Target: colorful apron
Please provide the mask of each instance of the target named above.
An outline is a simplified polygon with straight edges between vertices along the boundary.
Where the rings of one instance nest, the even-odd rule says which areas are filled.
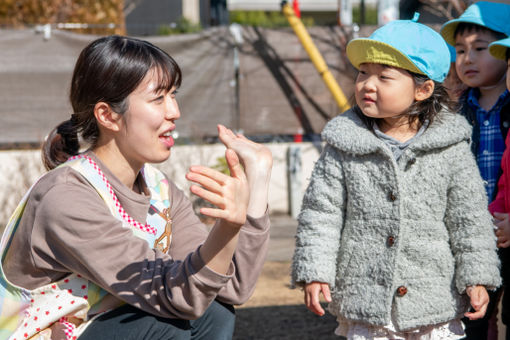
[[[18,340],[25,339],[76,339],[92,320],[91,318],[121,305],[122,302],[98,286],[76,274],[72,274],[64,279],[33,290],[28,290],[10,283],[5,276],[2,264],[12,239],[21,219],[29,194],[34,186],[32,186],[25,195],[8,222],[0,243],[0,339]],[[99,194],[109,208],[113,216],[122,222],[124,227],[131,229],[136,236],[146,240],[152,248],[167,252],[171,241],[171,224],[169,208],[168,182],[162,173],[149,165],[145,165],[142,174],[151,193],[150,207],[145,225],[138,223],[124,211],[104,174],[89,156],[81,155],[72,158],[60,166],[69,166],[83,175]]]

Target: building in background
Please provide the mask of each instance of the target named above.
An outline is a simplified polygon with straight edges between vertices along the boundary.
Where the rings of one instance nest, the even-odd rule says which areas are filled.
[[[211,26],[226,25],[229,23],[226,0],[125,0],[125,8],[124,13],[126,26],[126,30],[129,35],[142,36],[157,35],[170,29],[179,29],[179,26],[194,26],[198,28],[206,28]],[[181,27],[184,31],[190,31],[185,27]]]
[[[398,19],[412,19],[414,12],[420,12],[420,22],[429,23],[441,23],[456,17],[461,14],[466,7],[477,0],[299,0],[299,7],[301,12],[305,15],[314,17],[315,24],[322,25],[336,23],[335,18],[339,18],[340,23],[344,25],[349,25],[356,23],[361,25],[368,24],[375,24],[382,25],[390,21]],[[280,6],[280,2],[271,0],[228,0],[228,9],[231,11],[239,10],[256,11],[278,11]],[[498,2],[508,2],[508,0],[490,0]],[[341,10],[347,10],[353,13],[342,13]]]
[[[312,17],[315,25],[329,25],[337,23],[337,16],[339,5],[339,0],[299,0],[299,8],[303,16]],[[249,1],[251,0],[228,0],[227,2],[229,11],[264,11],[277,12],[281,10],[281,1],[265,0]],[[292,0],[287,1],[292,4]],[[376,0],[368,0],[373,2]]]

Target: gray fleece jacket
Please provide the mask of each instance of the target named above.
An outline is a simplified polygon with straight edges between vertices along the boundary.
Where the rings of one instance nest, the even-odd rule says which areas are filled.
[[[389,148],[368,129],[357,115],[351,110],[329,122],[322,133],[326,146],[314,169],[309,186],[305,194],[300,215],[292,267],[292,280],[294,285],[318,281],[328,283],[332,289],[333,301],[329,307],[330,312],[343,318],[367,322],[374,325],[387,325],[393,312],[395,326],[401,330],[448,321],[462,316],[469,309],[469,300],[465,292],[466,286],[480,284],[492,288],[500,286],[499,263],[490,214],[487,209],[487,199],[477,166],[469,147],[471,128],[462,116],[442,112],[419,138],[410,145],[396,162]]]

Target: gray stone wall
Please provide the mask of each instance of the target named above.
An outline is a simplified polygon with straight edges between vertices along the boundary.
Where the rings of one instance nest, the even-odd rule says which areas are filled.
[[[3,189],[0,193],[0,229],[2,229],[11,214],[24,194],[30,187],[45,171],[41,161],[39,150],[25,150],[23,151],[0,151],[0,185]],[[290,146],[299,148],[301,156],[301,167],[299,173],[301,188],[297,194],[294,191],[294,196],[301,197],[307,185],[313,166],[319,155],[317,148],[310,143],[277,143],[273,144],[265,144],[272,150],[274,162],[270,185],[269,202],[270,214],[289,213],[289,201],[287,153]],[[172,155],[166,162],[156,165],[165,173],[189,196],[189,185],[184,176],[189,166],[195,164],[213,166],[218,163],[218,158],[224,157],[225,147],[219,144],[214,145],[176,146],[172,149]]]

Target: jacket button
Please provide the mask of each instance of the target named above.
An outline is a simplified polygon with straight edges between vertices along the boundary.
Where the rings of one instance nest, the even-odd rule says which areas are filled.
[[[391,247],[393,246],[395,242],[395,238],[393,236],[389,236],[387,239],[387,244],[390,248]]]
[[[398,296],[402,297],[403,296],[407,294],[407,288],[405,286],[401,286],[397,288],[397,292]]]
[[[396,200],[396,196],[392,191],[389,195],[389,199],[392,201],[395,201]]]

